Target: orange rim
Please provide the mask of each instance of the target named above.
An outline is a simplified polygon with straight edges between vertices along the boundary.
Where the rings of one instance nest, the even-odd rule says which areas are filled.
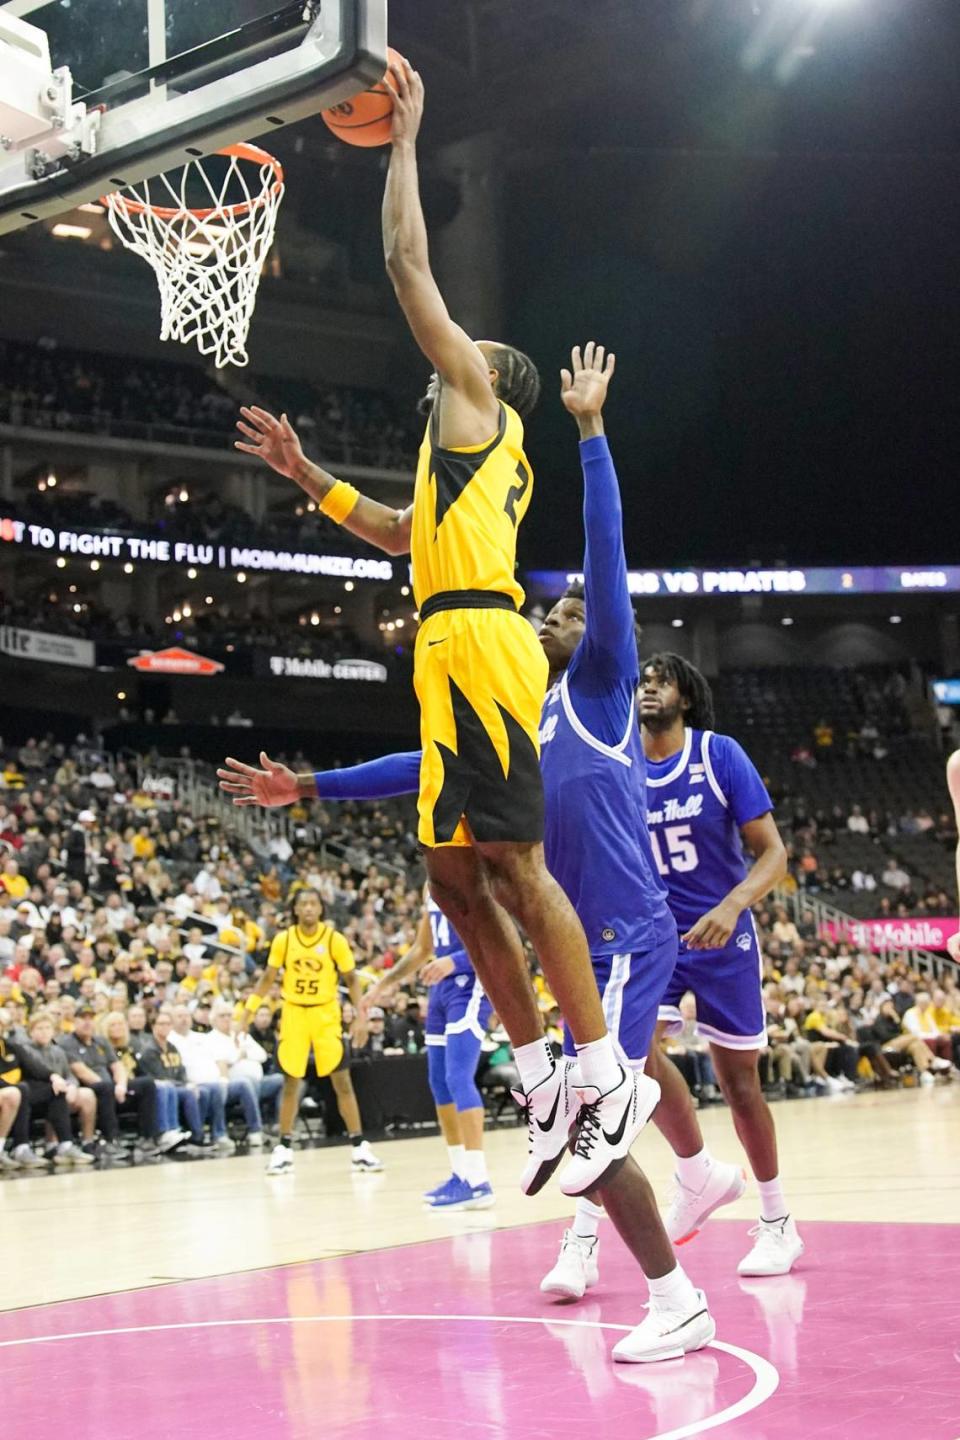
[[[224,156],[232,156],[262,166],[269,166],[273,173],[273,179],[266,191],[254,199],[224,206],[214,206],[198,209],[187,207],[160,207],[135,198],[129,198],[119,191],[100,198],[103,205],[112,205],[130,215],[140,215],[148,212],[157,218],[170,221],[189,214],[201,222],[215,215],[230,219],[238,219],[254,208],[264,204],[269,195],[277,195],[284,185],[284,173],[281,163],[273,156],[258,147],[242,141],[212,153]]]

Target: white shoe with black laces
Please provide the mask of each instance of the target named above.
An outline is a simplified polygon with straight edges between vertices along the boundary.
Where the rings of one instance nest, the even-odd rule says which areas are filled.
[[[560,1190],[568,1196],[580,1196],[590,1191],[616,1170],[628,1154],[633,1142],[648,1120],[659,1101],[661,1092],[659,1084],[641,1071],[625,1071],[621,1065],[619,1083],[605,1094],[591,1086],[582,1086],[576,1091],[581,1104],[576,1119],[576,1135],[572,1159],[560,1178]]]
[[[762,1220],[749,1232],[754,1241],[753,1247],[739,1263],[737,1269],[740,1276],[775,1276],[788,1274],[797,1260],[803,1255],[805,1246],[797,1231],[796,1224],[790,1215],[771,1221]]]
[[[599,1283],[598,1259],[599,1255],[599,1238],[579,1236],[571,1229],[565,1229],[557,1262],[540,1283],[540,1293],[558,1296],[569,1300],[580,1300],[588,1288]]]
[[[577,1107],[576,1093],[570,1083],[571,1065],[562,1061],[555,1065],[549,1075],[528,1093],[518,1089],[512,1092],[516,1102],[526,1110],[528,1131],[528,1161],[521,1179],[521,1190],[531,1196],[541,1190],[561,1162],[568,1141],[570,1125]]]
[[[709,1312],[706,1297],[702,1291],[696,1290],[690,1308],[685,1310],[659,1309],[649,1306],[647,1317],[613,1348],[613,1360],[624,1363],[645,1363],[681,1358],[684,1354],[704,1348],[716,1337],[716,1326]]]

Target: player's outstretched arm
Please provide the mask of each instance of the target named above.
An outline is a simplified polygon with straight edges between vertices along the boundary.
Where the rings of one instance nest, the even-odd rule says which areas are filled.
[[[960,833],[960,749],[949,757],[947,764],[947,781],[953,805],[957,829]],[[954,960],[960,962],[960,933],[951,937],[948,942],[949,953]],[[956,856],[956,867],[958,892],[960,896],[960,840],[958,840]]]
[[[452,320],[430,267],[427,233],[419,191],[416,145],[424,104],[423,81],[407,61],[390,66],[387,82],[393,94],[392,149],[382,208],[383,247],[387,272],[416,342],[445,385],[442,441],[445,446],[470,445],[487,439],[497,428],[498,407],[491,385],[491,372],[481,351],[463,329]]]
[[[341,481],[306,457],[296,433],[285,414],[277,418],[258,406],[244,407],[236,425],[247,441],[235,441],[235,448],[261,459],[278,473],[295,481],[329,518],[371,544],[391,555],[407,553],[410,547],[412,506],[403,511],[394,510],[364,496],[351,485]]]
[[[398,753],[355,766],[339,769],[298,774],[260,752],[261,770],[230,757],[217,772],[220,789],[231,796],[233,805],[274,807],[293,804],[299,799],[354,800],[393,798],[419,791],[420,751]]]
[[[619,482],[605,435],[603,410],[615,366],[615,356],[591,341],[572,350],[570,370],[561,370],[561,400],[577,423],[580,436],[580,456],[584,479],[585,581],[585,650],[595,666],[603,668],[610,676],[629,677],[637,674],[637,660],[634,615],[628,586]]]

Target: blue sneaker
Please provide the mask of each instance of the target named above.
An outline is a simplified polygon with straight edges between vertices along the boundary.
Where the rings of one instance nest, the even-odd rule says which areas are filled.
[[[436,1211],[448,1211],[477,1210],[489,1208],[496,1202],[490,1182],[485,1182],[478,1186],[474,1187],[458,1177],[454,1177],[454,1181],[445,1190],[428,1202],[430,1209]]]
[[[449,1177],[433,1188],[423,1193],[423,1198],[429,1202],[458,1182],[458,1177],[452,1173]]]

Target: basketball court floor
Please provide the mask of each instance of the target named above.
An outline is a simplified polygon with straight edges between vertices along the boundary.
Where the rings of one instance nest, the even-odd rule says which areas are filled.
[[[554,1259],[568,1205],[555,1186],[529,1201],[516,1189],[525,1133],[509,1129],[488,1137],[496,1209],[441,1218],[422,1209],[420,1193],[443,1174],[444,1149],[434,1137],[382,1144],[383,1174],[353,1176],[343,1147],[298,1152],[295,1173],[267,1180],[261,1156],[0,1183],[0,1222],[5,1239],[0,1337],[0,1377],[5,1433],[18,1438],[40,1429],[77,1436],[248,1440],[365,1436],[376,1426],[396,1437],[552,1436],[586,1427],[642,1440],[676,1440],[715,1431],[731,1440],[846,1439],[861,1433],[885,1440],[956,1440],[960,1435],[960,1290],[954,1278],[960,1231],[960,1085],[931,1090],[780,1104],[776,1110],[788,1191],[808,1248],[791,1276],[746,1281],[735,1275],[755,1213],[749,1194],[681,1252],[684,1265],[708,1294],[719,1329],[714,1345],[683,1360],[643,1366],[614,1366],[609,1349],[643,1315],[644,1286],[608,1223],[601,1228],[601,1283],[577,1306],[542,1298],[538,1281]],[[667,1146],[651,1128],[634,1150],[665,1198],[671,1169]],[[738,1153],[725,1110],[703,1115],[708,1142],[719,1156]]]

